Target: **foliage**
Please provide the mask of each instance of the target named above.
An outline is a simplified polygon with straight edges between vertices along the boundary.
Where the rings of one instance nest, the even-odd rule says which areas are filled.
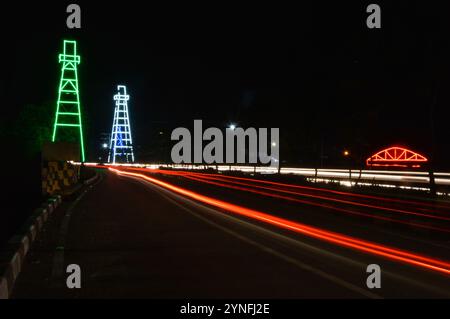
[[[52,140],[51,139],[53,120],[53,109],[50,103],[44,103],[39,105],[33,104],[29,104],[24,107],[15,121],[13,122],[11,131],[15,139],[20,142],[23,147],[25,157],[26,156],[33,156],[40,151],[44,142]]]

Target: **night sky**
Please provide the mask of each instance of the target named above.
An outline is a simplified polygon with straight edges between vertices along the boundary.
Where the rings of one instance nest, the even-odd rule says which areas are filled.
[[[82,30],[67,30],[65,8],[70,2],[41,2],[29,4],[19,3],[2,7],[1,29],[2,35],[1,83],[2,121],[11,122],[18,116],[24,105],[50,103],[53,117],[60,69],[57,59],[64,39],[77,39],[81,59],[79,67],[80,91],[83,111],[87,120],[88,160],[96,160],[100,145],[100,133],[110,133],[114,106],[112,98],[118,84],[126,84],[131,98],[129,106],[138,161],[145,162],[169,159],[171,129],[180,126],[192,126],[194,119],[202,119],[205,126],[225,127],[232,121],[243,127],[279,127],[282,164],[314,166],[322,164],[329,167],[344,165],[341,150],[350,149],[355,164],[381,149],[394,144],[406,146],[433,159],[435,167],[450,169],[450,151],[448,147],[448,125],[450,98],[450,39],[446,10],[427,1],[402,1],[376,2],[382,7],[382,29],[367,29],[365,8],[370,2],[330,1],[292,4],[249,2],[245,6],[241,3],[187,4],[169,3],[157,5],[148,1],[103,2],[99,1],[79,2],[82,13]]]

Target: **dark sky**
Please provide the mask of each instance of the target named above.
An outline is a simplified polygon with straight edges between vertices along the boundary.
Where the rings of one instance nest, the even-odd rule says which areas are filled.
[[[14,119],[26,104],[55,103],[60,67],[56,60],[64,39],[77,39],[81,57],[79,72],[82,107],[87,119],[88,151],[93,160],[100,144],[99,134],[110,131],[114,105],[112,99],[117,84],[126,84],[131,97],[130,108],[135,139],[142,161],[157,159],[151,151],[161,137],[156,133],[163,129],[169,137],[171,127],[192,125],[193,119],[203,119],[206,125],[225,127],[231,120],[245,127],[279,127],[281,135],[281,154],[287,162],[296,165],[316,165],[323,146],[327,166],[339,165],[342,149],[350,149],[354,158],[363,158],[386,146],[394,144],[404,145],[431,157],[435,143],[434,159],[437,166],[449,168],[448,125],[450,98],[450,38],[447,22],[447,11],[429,1],[401,1],[377,2],[382,8],[382,30],[370,30],[365,26],[367,1],[300,1],[297,5],[254,2],[241,3],[215,2],[208,4],[181,4],[164,1],[164,5],[146,1],[100,1],[78,2],[82,10],[82,29],[75,31],[66,28],[66,4],[73,2],[40,1],[28,4],[22,2],[2,7],[2,57],[1,96],[5,119]]]

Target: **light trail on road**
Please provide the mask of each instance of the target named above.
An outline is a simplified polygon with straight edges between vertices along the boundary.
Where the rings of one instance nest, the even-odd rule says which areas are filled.
[[[345,200],[337,198],[316,195],[297,190],[299,189],[316,190],[320,192],[324,189],[296,185],[279,183],[270,181],[252,180],[254,179],[222,175],[181,171],[174,171],[139,168],[127,168],[127,170],[140,171],[148,173],[158,173],[158,174],[179,176],[199,182],[242,191],[249,192],[261,195],[318,207],[329,209],[343,213],[360,216],[373,219],[387,221],[408,226],[431,230],[446,233],[450,233],[450,228],[440,225],[431,225],[419,221],[415,221],[400,219],[395,216],[383,216],[379,214],[362,212],[336,206],[321,203],[325,201],[365,208],[375,209],[387,213],[392,213],[401,214],[405,216],[412,215],[416,217],[433,219],[446,222],[450,221],[449,217],[438,215],[434,215],[416,212],[410,210],[391,208],[383,206],[355,202],[354,200]],[[319,200],[321,202],[307,200],[276,194],[274,192],[282,193]],[[345,192],[333,191],[331,192],[348,195],[351,197],[353,194]],[[269,192],[258,191],[253,188],[255,188],[271,191]],[[211,181],[220,181],[224,183],[215,183]],[[361,197],[365,198],[365,195],[355,194]],[[245,187],[239,187],[234,185],[247,186]],[[285,190],[289,187],[294,190]],[[276,185],[276,187],[268,186],[266,185]],[[255,183],[251,185],[250,181]],[[374,196],[366,196],[371,198]],[[382,197],[374,197],[378,199]]]
[[[257,194],[290,201],[313,206],[329,209],[353,215],[356,215],[374,219],[382,220],[401,224],[409,226],[413,226],[421,228],[429,229],[437,231],[450,233],[450,229],[439,227],[432,226],[415,222],[409,222],[393,218],[375,215],[342,208],[314,202],[295,198],[287,196],[279,195],[272,193],[254,190],[254,189],[236,186],[215,182],[209,180],[205,180],[187,175],[185,175],[184,178],[200,182],[227,188],[234,189]]]
[[[371,195],[360,194],[333,190],[322,188],[289,184],[277,182],[255,179],[251,178],[239,177],[234,176],[203,173],[193,172],[182,172],[185,174],[190,174],[200,176],[208,176],[214,178],[220,178],[232,180],[237,180],[251,182],[260,184],[264,184],[273,185],[278,187],[291,188],[297,189],[308,190],[320,192],[331,194],[342,195],[348,197],[353,197],[366,199],[377,200],[387,202],[417,206],[421,206],[435,209],[438,208],[446,209],[450,209],[450,206],[443,205],[437,204],[431,204],[422,202],[399,199],[390,198]],[[164,172],[162,169],[160,172]]]
[[[273,191],[295,195],[328,201],[331,201],[343,204],[347,204],[349,205],[375,209],[398,213],[423,217],[442,220],[450,221],[450,218],[446,217],[439,216],[421,213],[392,208],[382,206],[366,204],[347,200],[344,200],[310,194],[299,192],[291,191],[264,186],[258,186],[246,183],[239,182],[233,181],[228,181],[229,183],[246,186],[258,188]],[[218,177],[207,177],[210,179],[223,181],[225,180]]]
[[[230,203],[214,198],[203,195],[189,190],[140,173],[136,173],[109,167],[109,170],[120,175],[130,176],[139,178],[155,184],[172,191],[208,205],[216,207],[232,213],[259,221],[298,233],[313,238],[344,247],[353,249],[365,253],[371,254],[407,264],[434,271],[446,275],[450,275],[450,264],[449,262],[386,246],[363,240],[338,233],[281,218],[262,212]]]
[[[319,192],[329,194],[333,194],[348,197],[352,197],[370,200],[375,200],[384,203],[395,203],[403,205],[408,205],[416,207],[425,207],[428,211],[435,212],[435,209],[440,208],[449,211],[445,212],[448,216],[450,213],[450,205],[447,205],[435,203],[430,203],[408,200],[385,197],[347,192],[315,187],[291,184],[277,182],[257,179],[255,178],[249,178],[241,177],[219,174],[203,173],[187,171],[178,171],[154,169],[131,167],[125,167],[129,170],[158,173],[168,175],[177,175],[181,176],[188,175],[202,177],[220,178],[224,179],[248,182],[260,184],[272,185],[276,187],[296,189],[302,189],[300,190]]]

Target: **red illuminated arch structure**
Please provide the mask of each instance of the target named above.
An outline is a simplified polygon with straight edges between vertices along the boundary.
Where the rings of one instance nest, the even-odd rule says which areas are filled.
[[[385,166],[406,167],[420,168],[424,163],[428,162],[428,159],[422,155],[402,147],[391,147],[378,152],[373,155],[366,160],[367,166]]]

